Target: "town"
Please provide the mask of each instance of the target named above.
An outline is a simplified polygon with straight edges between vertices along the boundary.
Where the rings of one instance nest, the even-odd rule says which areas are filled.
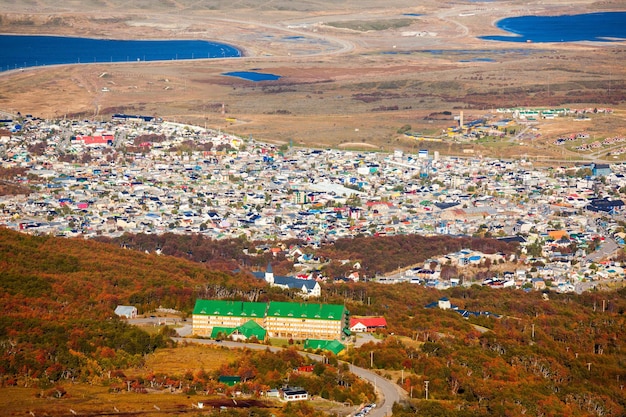
[[[5,120],[0,129],[0,153],[5,184],[21,190],[0,197],[0,225],[27,233],[72,237],[120,236],[126,234],[196,233],[211,239],[244,238],[250,241],[276,242],[297,238],[313,248],[340,238],[360,236],[387,236],[411,234],[491,237],[519,242],[522,255],[515,259],[466,251],[441,255],[420,266],[388,276],[371,276],[357,267],[348,278],[376,280],[387,283],[411,282],[443,289],[466,283],[456,277],[444,279],[438,274],[444,264],[462,267],[516,261],[517,268],[478,283],[498,288],[517,287],[583,292],[601,281],[625,279],[621,264],[610,259],[624,243],[622,191],[626,188],[625,165],[592,163],[569,167],[540,167],[527,160],[501,160],[476,156],[452,157],[422,149],[413,154],[397,150],[392,153],[300,148],[285,144],[278,146],[201,127],[170,122],[149,116],[116,114],[109,121],[44,120],[28,115],[17,120]],[[307,273],[320,267],[315,257],[293,248],[262,245],[256,251],[284,251],[301,269],[299,278],[330,278]],[[303,285],[304,296],[319,296],[319,286]]]

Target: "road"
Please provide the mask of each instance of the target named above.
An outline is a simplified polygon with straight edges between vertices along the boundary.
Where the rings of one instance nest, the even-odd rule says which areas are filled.
[[[349,364],[349,370],[354,374],[368,381],[375,386],[378,396],[380,400],[375,408],[366,415],[369,417],[383,417],[392,415],[392,408],[394,403],[399,402],[402,396],[402,390],[400,387],[386,379],[368,370]]]
[[[394,403],[399,402],[404,395],[403,390],[397,385],[369,370],[339,361],[345,363],[349,366],[349,371],[375,386],[379,400],[376,407],[366,415],[369,417],[386,417],[392,415],[392,408]],[[273,352],[278,352],[284,348],[275,347],[259,344],[252,344],[227,341],[218,342],[214,340],[190,338],[172,338],[178,342],[185,342],[210,345],[218,345],[230,348],[244,348],[258,350],[264,350],[268,349]],[[300,352],[300,354],[316,361],[325,361],[325,356],[304,352]]]
[[[604,240],[596,251],[586,256],[586,262],[595,262],[611,256],[617,251],[620,247],[615,240],[605,234]]]
[[[600,234],[605,238],[595,252],[588,254],[585,261],[589,263],[599,261],[605,258],[612,256],[620,247],[616,241],[611,237],[609,231],[606,229],[605,224],[601,218],[597,217],[591,221],[593,221],[599,234]],[[617,220],[619,216],[612,216]]]

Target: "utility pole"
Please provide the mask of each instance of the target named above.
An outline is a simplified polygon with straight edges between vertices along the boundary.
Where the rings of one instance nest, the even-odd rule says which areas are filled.
[[[428,400],[429,398],[429,392],[428,390],[429,382],[427,379],[425,382],[424,380],[425,388],[425,399]]]

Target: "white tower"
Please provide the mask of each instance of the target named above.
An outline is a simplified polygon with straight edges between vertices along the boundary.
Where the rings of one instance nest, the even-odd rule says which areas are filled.
[[[265,281],[269,283],[270,284],[274,284],[274,276],[272,267],[270,263],[269,262],[265,273]]]

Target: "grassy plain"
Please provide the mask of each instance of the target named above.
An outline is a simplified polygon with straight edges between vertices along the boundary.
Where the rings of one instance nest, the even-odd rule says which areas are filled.
[[[4,416],[22,416],[31,412],[36,416],[49,415],[59,416],[73,414],[70,409],[79,415],[125,415],[138,414],[149,417],[156,416],[185,414],[193,410],[192,404],[208,399],[201,395],[190,396],[159,391],[152,393],[138,393],[125,391],[111,392],[109,381],[104,381],[100,384],[75,383],[69,382],[59,385],[68,392],[61,398],[54,398],[54,386],[48,389],[15,387],[3,387],[0,396],[0,407]],[[144,378],[151,374],[183,375],[188,372],[195,373],[199,371],[211,372],[219,369],[222,364],[234,362],[240,355],[238,351],[203,345],[195,345],[191,344],[175,348],[162,349],[146,357],[144,366],[138,369],[127,369],[122,371],[129,377],[139,377]],[[223,399],[227,402],[231,400]]]
[[[235,350],[207,345],[197,345],[191,344],[186,346],[159,350],[147,357],[144,367],[135,371],[142,375],[159,372],[169,375],[182,375],[189,371],[193,373],[197,371],[203,370],[207,372],[211,372],[219,369],[221,365],[231,363],[241,356],[239,352]]]
[[[532,14],[542,15],[620,10],[621,2],[592,0],[532,2],[513,0],[505,2],[443,2],[432,0],[416,3],[408,0],[331,2],[277,1],[198,2],[187,0],[154,3],[143,0],[71,1],[59,6],[51,0],[14,1],[0,0],[2,33],[42,33],[113,38],[187,38],[223,41],[241,48],[244,58],[143,63],[92,64],[30,69],[0,74],[0,109],[51,117],[107,118],[113,112],[142,113],[226,130],[243,136],[278,143],[363,150],[413,149],[426,145],[397,134],[399,127],[409,124],[413,130],[438,132],[457,123],[452,118],[463,110],[467,121],[491,112],[498,107],[526,106],[611,107],[618,111],[587,127],[568,121],[539,123],[540,138],[532,144],[508,143],[504,146],[448,143],[438,149],[445,153],[460,153],[469,146],[479,154],[505,157],[530,155],[566,160],[581,157],[580,152],[554,147],[551,142],[557,137],[585,128],[599,138],[626,134],[623,109],[626,96],[625,43],[578,43],[514,44],[482,40],[478,36],[500,34],[494,23],[504,17]],[[278,81],[256,83],[226,76],[221,73],[254,69],[282,76]],[[440,116],[446,110],[453,115]]]

